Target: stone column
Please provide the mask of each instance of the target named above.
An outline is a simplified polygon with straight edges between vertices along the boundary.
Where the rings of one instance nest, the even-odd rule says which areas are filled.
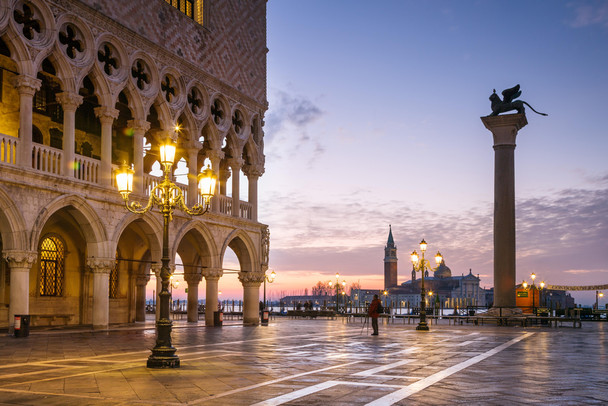
[[[214,326],[213,312],[217,311],[218,301],[218,283],[219,279],[223,274],[223,269],[208,268],[204,268],[202,274],[206,281],[206,285],[205,326]]]
[[[114,120],[118,118],[119,112],[117,109],[108,107],[96,107],[94,110],[101,123],[101,177],[101,183],[105,186],[111,186],[112,170],[112,127]]]
[[[248,166],[244,168],[244,172],[248,179],[248,200],[251,206],[251,220],[257,222],[258,220],[258,181],[259,177],[263,174],[263,170],[252,166]]]
[[[207,156],[210,160],[212,169],[218,177],[218,183],[216,186],[215,197],[211,201],[211,210],[214,214],[219,212],[219,200],[217,196],[221,195],[220,194],[220,186],[219,181],[220,171],[220,167],[221,159],[225,156],[223,151],[212,150],[207,152]]]
[[[93,277],[93,315],[92,317],[93,329],[107,329],[109,322],[109,276],[116,263],[115,258],[87,258],[87,265],[91,270]]]
[[[198,286],[202,279],[202,275],[197,273],[189,273],[184,275],[184,280],[188,283],[187,290],[188,288],[187,299],[187,322],[198,322]]]
[[[240,217],[240,171],[244,161],[240,159],[232,159],[228,162],[232,170],[232,217]]]
[[[37,78],[25,75],[14,76],[12,82],[13,86],[18,90],[20,97],[19,130],[19,143],[18,148],[19,158],[19,166],[30,169],[32,168],[32,117],[33,99],[35,92],[40,89],[42,82]]]
[[[145,133],[150,129],[150,123],[144,120],[128,120],[127,125],[133,129],[133,153],[134,179],[133,192],[139,195],[144,195],[143,187],[144,183],[143,178],[144,174],[143,153],[143,140]]]
[[[240,271],[238,277],[242,284],[244,289],[243,298],[244,296],[243,305],[243,325],[257,325],[259,322],[259,289],[264,279],[264,274],[261,272],[254,272],[250,271],[248,272]]]
[[[197,204],[198,200],[198,148],[191,148],[187,150],[188,156],[188,192],[187,205],[191,207]]]
[[[29,281],[30,271],[37,258],[37,253],[30,251],[6,251],[2,254],[8,264],[10,271],[10,292],[9,315],[9,332],[13,331],[15,314],[29,314]]]
[[[493,135],[495,155],[494,208],[494,307],[515,307],[516,303],[515,291],[516,277],[515,193],[514,178],[514,151],[516,146],[515,142],[518,131],[526,125],[527,121],[524,114],[509,114],[509,115],[481,117],[481,119],[487,129],[491,131]]]
[[[78,107],[83,102],[83,97],[75,93],[70,92],[56,93],[56,99],[62,106],[64,114],[63,127],[63,171],[64,175],[71,178],[75,177],[75,113]]]
[[[146,316],[146,286],[150,279],[150,274],[141,274],[136,276],[135,282],[136,288],[136,305],[135,322],[145,322]]]

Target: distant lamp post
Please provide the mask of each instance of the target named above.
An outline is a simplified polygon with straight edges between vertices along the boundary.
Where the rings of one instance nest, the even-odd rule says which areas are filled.
[[[596,301],[595,306],[596,310],[599,310],[599,298],[600,298],[604,296],[604,293],[596,290]]]
[[[388,292],[387,289],[386,291],[385,289],[382,293],[384,297],[384,308],[388,307],[387,306]]]
[[[415,250],[411,253],[411,259],[415,270],[421,272],[421,293],[420,316],[420,320],[416,330],[426,331],[430,330],[426,322],[426,302],[424,280],[424,274],[426,269],[432,270],[432,269],[427,259],[426,261],[424,257],[427,248],[427,244],[424,239],[420,242],[421,256],[420,258]],[[439,251],[436,253],[435,260],[437,265],[440,265],[443,259]]]
[[[116,179],[118,190],[125,202],[125,206],[131,213],[142,214],[150,211],[153,206],[157,205],[164,219],[161,277],[162,288],[159,294],[160,300],[160,316],[156,323],[157,341],[147,362],[147,368],[178,368],[180,364],[179,357],[175,354],[176,350],[171,343],[172,322],[169,318],[169,302],[170,294],[168,290],[171,273],[169,266],[169,226],[174,210],[178,208],[191,215],[196,216],[205,214],[209,209],[211,198],[214,194],[217,177],[209,166],[198,176],[198,187],[204,204],[197,204],[190,209],[186,206],[182,190],[170,180],[171,169],[175,157],[176,147],[171,141],[160,146],[160,160],[163,167],[164,177],[162,181],[151,190],[148,202],[144,208],[139,202],[129,202],[129,195],[133,190],[133,178],[134,170],[124,163],[116,175]]]
[[[264,309],[266,309],[266,282],[271,283],[273,283],[275,278],[276,278],[276,274],[274,270],[273,269],[269,276],[265,274],[264,277],[264,289],[263,293],[264,303]]]
[[[432,309],[432,314],[434,315],[435,311],[434,313],[435,308],[434,307],[433,294],[434,294],[432,290],[431,289],[428,293],[429,299],[429,303]]]
[[[334,275],[336,276],[336,280],[335,284],[336,288],[336,314],[339,314],[339,290],[340,286],[339,277],[340,276],[338,272]],[[329,283],[330,289],[333,285],[333,283],[331,280]],[[344,287],[346,284],[346,282],[344,281],[342,283]]]

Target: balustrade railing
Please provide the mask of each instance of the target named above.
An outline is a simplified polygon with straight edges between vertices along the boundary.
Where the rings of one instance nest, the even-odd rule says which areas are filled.
[[[214,197],[217,198],[219,202],[219,212],[223,214],[230,215],[232,215],[232,198],[224,195],[218,195]]]
[[[48,173],[56,175],[61,175],[63,156],[62,150],[56,149],[45,145],[35,144],[33,146],[33,151],[32,168],[42,172]]]
[[[0,134],[0,162],[7,164],[16,165],[17,150],[18,138],[12,137],[4,134]]]
[[[100,161],[92,158],[85,157],[80,155],[76,155],[74,165],[74,174],[75,178],[84,181],[92,183],[99,183],[99,177]]]
[[[252,216],[252,207],[251,203],[242,201],[239,202],[240,217],[242,218],[251,220]]]

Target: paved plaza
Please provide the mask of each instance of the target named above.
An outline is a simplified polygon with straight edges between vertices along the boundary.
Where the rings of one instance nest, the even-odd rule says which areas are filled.
[[[0,337],[0,404],[5,405],[288,405],[444,405],[460,404],[507,405],[530,404],[557,405],[608,404],[608,323],[584,322],[581,329],[540,327],[506,327],[463,325],[432,325],[430,332],[416,332],[414,324],[380,324],[380,336],[374,338],[360,322],[346,323],[342,320],[308,320],[276,319],[267,326],[243,327],[237,320],[215,328],[178,321],[174,324],[173,341],[181,360],[181,369],[146,369],[146,361],[155,342],[154,328],[152,323],[104,332],[80,331],[32,331],[28,338],[15,338],[5,334]]]

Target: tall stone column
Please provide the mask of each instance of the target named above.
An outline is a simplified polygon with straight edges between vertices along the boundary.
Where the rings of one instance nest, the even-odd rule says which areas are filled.
[[[184,275],[184,279],[187,283],[188,292],[187,297],[187,322],[198,322],[198,286],[202,279],[202,275],[197,273],[189,273]]]
[[[75,113],[78,107],[83,102],[83,97],[75,93],[70,92],[56,93],[56,99],[61,104],[64,113],[63,128],[63,143],[62,147],[63,151],[63,162],[64,166],[63,171],[64,175],[71,178],[75,177]]]
[[[218,301],[218,283],[219,279],[223,274],[222,269],[207,268],[203,270],[202,275],[205,277],[206,285],[205,326],[214,326],[213,312],[217,311]]]
[[[257,222],[258,220],[258,181],[259,177],[263,174],[263,170],[252,166],[246,166],[243,170],[248,179],[248,200],[251,206],[251,220]]]
[[[37,253],[30,251],[5,251],[3,255],[8,264],[10,271],[10,292],[9,315],[9,331],[12,331],[14,326],[14,314],[29,314],[29,281],[30,271],[37,258]]]
[[[198,148],[191,148],[187,150],[188,156],[188,193],[187,204],[191,207],[198,203]]]
[[[518,131],[527,124],[526,116],[522,113],[505,115],[482,117],[481,119],[487,129],[491,131],[493,135],[495,156],[494,205],[494,307],[500,307],[515,308],[516,302],[515,290],[516,278],[516,244],[515,221],[514,151],[516,146],[515,142]]]
[[[150,279],[150,274],[141,274],[136,276],[135,284],[136,286],[136,307],[135,322],[145,322],[146,316],[146,286]]]
[[[244,289],[243,296],[244,297],[243,304],[243,325],[257,325],[259,322],[259,289],[264,279],[264,274],[261,272],[248,272],[240,271],[238,277],[242,284]]]
[[[109,276],[116,263],[115,258],[87,258],[87,265],[91,270],[93,277],[93,315],[92,317],[93,329],[107,329],[109,322]]]
[[[18,90],[20,98],[19,129],[19,164],[21,167],[31,169],[32,167],[32,118],[33,98],[35,94],[41,87],[42,81],[34,77],[24,75],[14,76],[12,82],[13,86]]]
[[[221,159],[225,156],[223,151],[212,150],[207,152],[207,156],[211,162],[211,168],[215,173],[218,177],[219,181],[220,171],[220,167]],[[219,212],[219,200],[217,196],[221,195],[220,194],[220,184],[216,184],[215,197],[211,201],[211,210],[214,214]]]
[[[143,153],[143,140],[145,133],[150,129],[150,123],[144,120],[128,120],[127,125],[133,129],[133,152],[134,180],[133,191],[139,195],[144,195],[143,187],[144,183],[143,178],[144,174]]]
[[[94,109],[96,115],[99,119],[101,123],[101,183],[105,186],[111,186],[112,168],[112,127],[114,120],[118,118],[119,114],[118,110],[114,108],[106,107],[101,106]]]
[[[240,171],[244,161],[240,158],[236,159],[232,159],[228,162],[232,170],[232,217],[240,217]]]

